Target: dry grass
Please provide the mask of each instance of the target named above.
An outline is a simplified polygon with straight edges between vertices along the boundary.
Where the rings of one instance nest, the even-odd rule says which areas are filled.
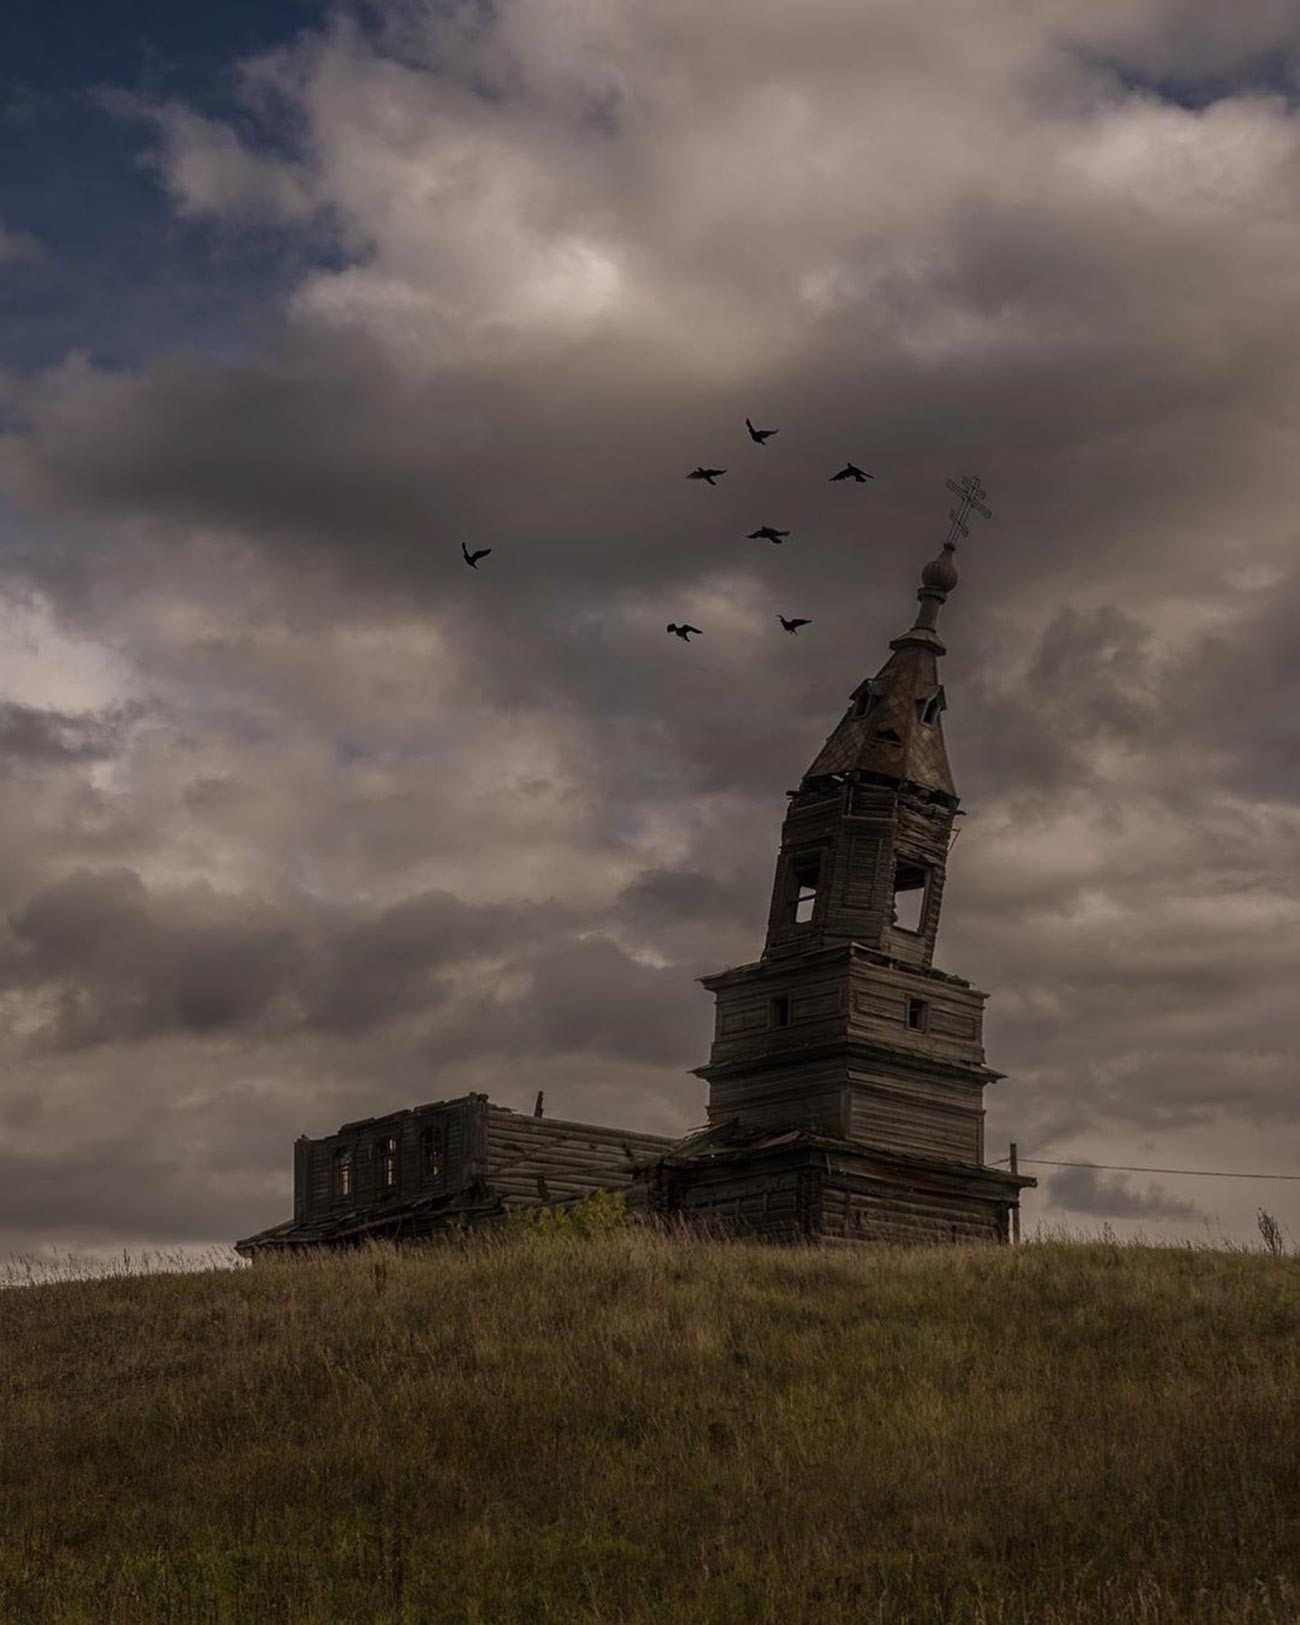
[[[1300,1608],[1300,1260],[1267,1253],[1044,1240],[1013,1249],[785,1251],[617,1233],[581,1241],[511,1235],[405,1255],[381,1248],[235,1270],[60,1280],[0,1294],[0,1621],[27,1622],[416,1622],[443,1625],[731,1625],[839,1620],[949,1625],[1292,1625]]]

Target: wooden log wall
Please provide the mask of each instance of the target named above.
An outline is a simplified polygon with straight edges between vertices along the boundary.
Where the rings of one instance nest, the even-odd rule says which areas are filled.
[[[846,944],[809,955],[761,962],[704,981],[716,993],[715,1032],[709,1067],[745,1059],[781,1055],[844,1036],[879,1042],[925,1059],[983,1065],[982,1021],[986,995],[962,979],[886,963],[856,946]],[[923,1031],[908,1025],[908,999],[919,999],[927,1007]],[[786,1024],[778,1026],[772,1001],[780,994],[788,1000]]]
[[[677,1143],[673,1138],[552,1119],[538,1118],[489,1104],[487,1110],[487,1150],[485,1178],[510,1208],[575,1200],[601,1189],[623,1189],[630,1183],[635,1167],[662,1155]]]
[[[899,961],[923,969],[931,964],[941,911],[948,851],[956,808],[906,784],[896,789],[868,783],[846,783],[803,790],[792,800],[784,822],[770,907],[765,957],[781,957],[836,942],[856,941],[883,951]],[[921,918],[914,932],[893,925],[895,870],[901,861],[926,867],[930,877]],[[793,918],[799,864],[819,857],[820,879],[811,919],[800,922]]]
[[[480,1158],[475,1155],[479,1121],[486,1106],[486,1096],[475,1094],[437,1102],[343,1125],[337,1133],[319,1139],[299,1141],[303,1180],[303,1218],[309,1221],[331,1214],[359,1210],[459,1190],[472,1178]],[[423,1167],[420,1134],[431,1127],[443,1137],[440,1169],[430,1176]],[[387,1189],[381,1183],[381,1160],[376,1150],[389,1135],[397,1138],[397,1184]],[[353,1187],[351,1197],[340,1197],[335,1190],[335,1157],[343,1148],[352,1152]]]
[[[742,1168],[716,1168],[703,1171],[693,1180],[680,1182],[669,1211],[699,1222],[701,1226],[736,1236],[750,1236],[767,1241],[786,1242],[805,1239],[810,1233],[810,1220],[813,1210],[806,1170],[792,1167],[776,1172],[755,1172]]]
[[[941,1086],[923,1087],[876,1082],[865,1086],[850,1087],[847,1137],[860,1143],[969,1164],[978,1164],[981,1160],[983,1110],[979,1103],[940,1098]]]
[[[879,1183],[862,1189],[834,1183],[829,1176],[822,1189],[819,1233],[828,1240],[855,1243],[948,1244],[967,1241],[1000,1242],[1007,1240],[1007,1204]]]

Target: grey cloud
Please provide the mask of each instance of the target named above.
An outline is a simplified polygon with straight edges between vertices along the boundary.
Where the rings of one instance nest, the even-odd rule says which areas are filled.
[[[1133,1191],[1124,1177],[1100,1178],[1096,1169],[1085,1166],[1058,1169],[1048,1181],[1049,1192],[1055,1204],[1068,1211],[1101,1217],[1198,1219],[1206,1216],[1197,1205],[1168,1196],[1159,1185],[1152,1185],[1145,1194]]]
[[[345,926],[323,950],[320,966],[306,994],[305,1022],[316,1029],[355,1035],[404,1014],[432,1011],[449,996],[437,972],[452,965],[523,948],[557,930],[564,911],[502,906],[471,907],[448,893],[430,893],[389,908],[376,917]]]
[[[657,868],[643,871],[620,893],[615,908],[622,917],[648,925],[706,920],[715,924],[734,919],[749,920],[754,910],[757,872],[750,872],[741,880],[724,881],[718,875],[699,870]]]
[[[72,713],[0,700],[0,761],[30,761],[52,763],[69,763],[110,759],[121,751],[124,728],[140,713],[140,707],[118,708],[108,713]]]

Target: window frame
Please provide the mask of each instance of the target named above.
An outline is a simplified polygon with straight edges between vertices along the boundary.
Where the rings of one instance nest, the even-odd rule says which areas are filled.
[[[377,1189],[380,1195],[398,1190],[400,1182],[400,1136],[394,1132],[380,1136],[374,1145],[374,1159],[377,1169]],[[391,1169],[391,1178],[387,1177]]]
[[[895,856],[891,900],[893,918],[890,927],[918,939],[924,936],[929,909],[929,901],[934,872],[933,866],[908,858]],[[920,890],[921,896],[916,925],[912,927],[900,924],[898,920],[898,899],[901,892],[912,892]],[[899,872],[906,869],[917,871],[924,877],[919,887],[915,886],[899,887]]]
[[[812,924],[816,914],[817,900],[821,890],[827,850],[823,847],[790,854],[788,861],[788,877],[787,882],[789,925],[800,926]],[[811,884],[804,878],[810,871],[814,875]],[[807,904],[806,915],[799,912]]]
[[[436,1181],[446,1176],[446,1139],[445,1126],[440,1123],[426,1125],[419,1134],[419,1163],[421,1180]]]

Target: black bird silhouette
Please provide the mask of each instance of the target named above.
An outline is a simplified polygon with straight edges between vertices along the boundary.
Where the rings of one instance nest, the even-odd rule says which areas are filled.
[[[710,469],[699,466],[686,476],[690,479],[702,479],[707,481],[711,486],[715,484],[716,477],[725,473],[726,469]]]
[[[769,526],[764,526],[749,534],[749,539],[766,539],[778,545],[790,534],[790,530],[779,530]]]
[[[779,614],[778,616],[784,629],[788,632],[793,634],[797,634],[797,630],[800,626],[811,624],[810,619],[800,618],[787,618]]]
[[[477,570],[477,560],[487,556],[493,549],[487,548],[470,553],[462,541],[462,552],[465,562]]]
[[[861,483],[868,478],[873,480],[874,476],[862,470],[851,463],[846,463],[844,468],[830,477],[830,481],[838,481],[851,478],[857,483]]]
[[[779,431],[775,429],[756,429],[748,417],[745,420],[747,428],[752,439],[759,445],[764,444],[767,438]]]
[[[693,633],[702,635],[701,630],[687,624],[679,625],[670,622],[666,629],[668,633],[673,633],[683,640],[689,642],[689,636]]]

